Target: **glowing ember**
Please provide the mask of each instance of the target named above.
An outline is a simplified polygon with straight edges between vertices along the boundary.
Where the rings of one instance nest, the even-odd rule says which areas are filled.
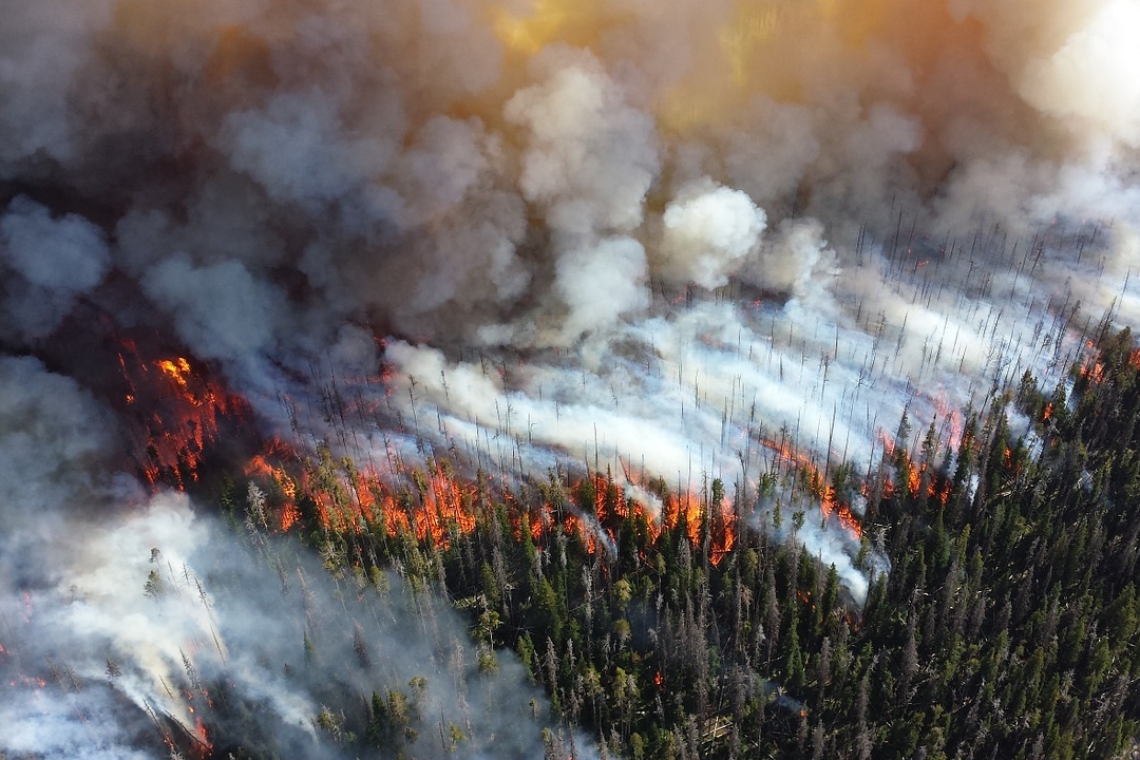
[[[196,733],[198,741],[201,742],[204,756],[208,756],[210,751],[212,751],[213,746],[209,740],[206,726],[200,717],[195,718]]]
[[[19,676],[8,681],[9,687],[20,687],[20,686],[38,689],[42,689],[46,687],[46,680],[41,677],[31,677],[23,675]]]
[[[184,391],[188,391],[188,380],[191,370],[188,360],[182,357],[179,357],[173,360],[160,360],[155,365],[180,387]]]
[[[391,537],[406,535],[446,550],[457,536],[469,535],[490,512],[479,484],[465,483],[445,466],[435,465],[429,476],[419,470],[404,474],[415,488],[396,488],[374,473],[364,473],[353,469],[333,475],[325,459],[324,465],[308,472],[301,486],[315,505],[321,527],[336,531],[357,532],[378,524]],[[517,505],[508,491],[495,495],[507,504],[513,534],[520,539],[525,530],[537,542],[557,531],[577,538],[588,553],[595,554],[603,545],[609,552],[617,546],[622,524],[631,520],[643,525],[651,542],[656,542],[665,531],[683,530],[694,548],[703,549],[707,540],[709,562],[718,565],[736,544],[737,516],[730,499],[722,496],[720,503],[706,505],[707,499],[697,494],[668,495],[660,513],[626,496],[622,487],[606,476],[594,475],[574,484],[573,493],[592,493],[587,513],[546,503],[530,510]],[[281,524],[284,531],[296,524],[299,515],[292,500],[282,512]],[[274,473],[274,468],[257,457],[247,469],[248,475]]]
[[[250,416],[248,404],[240,398],[227,393],[220,384],[207,376],[205,367],[184,356],[148,359],[137,341],[121,339],[118,352],[119,370],[126,391],[121,398],[126,408],[129,432],[132,442],[132,456],[148,484],[156,490],[162,485],[184,490],[187,483],[198,480],[204,457],[223,436],[221,431],[229,419],[236,425]]]

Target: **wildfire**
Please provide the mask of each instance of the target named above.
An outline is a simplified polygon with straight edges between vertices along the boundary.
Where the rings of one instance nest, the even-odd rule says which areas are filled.
[[[271,462],[294,461],[299,459],[289,446],[280,440],[274,439],[267,444],[262,452],[254,456],[245,466],[244,473],[248,478],[266,483],[271,482],[282,494],[284,501],[278,514],[279,525],[281,532],[287,532],[300,520],[301,514],[296,504],[297,492],[296,481],[283,464],[275,464]]]
[[[760,444],[777,453],[781,460],[790,464],[804,476],[811,494],[819,500],[820,508],[825,520],[829,521],[834,518],[844,530],[856,539],[862,538],[862,524],[847,504],[841,502],[834,487],[825,483],[825,478],[813,461],[806,455],[793,449],[790,445],[760,438]]]
[[[178,357],[172,360],[170,359],[159,360],[155,365],[185,392],[189,390],[188,380],[191,370],[190,365],[188,360],[182,357]],[[191,397],[191,402],[198,402],[196,398]]]
[[[187,483],[198,480],[203,458],[212,447],[234,429],[250,416],[248,406],[241,398],[228,394],[220,383],[210,378],[204,366],[187,357],[175,354],[155,358],[147,357],[148,349],[139,345],[146,342],[124,338],[119,341],[118,360],[124,390],[119,402],[124,405],[132,443],[132,456],[146,481],[154,490],[163,485],[183,490]]]
[[[1105,367],[1099,356],[1090,356],[1084,361],[1080,370],[1080,374],[1092,384],[1099,384],[1104,380],[1105,374]]]
[[[212,744],[209,740],[207,728],[201,717],[195,716],[195,727],[196,737],[202,745],[202,753],[204,757],[208,757],[213,748]]]
[[[442,464],[433,464],[430,470],[403,473],[412,486],[396,486],[374,473],[364,473],[351,468],[334,476],[327,466],[308,469],[297,485],[316,507],[316,516],[323,527],[340,532],[358,532],[377,525],[393,539],[403,534],[446,550],[457,537],[471,534],[490,513],[485,485],[465,481]],[[576,537],[588,553],[594,554],[602,547],[617,547],[623,523],[630,520],[642,526],[652,544],[666,531],[683,530],[695,550],[707,547],[709,561],[716,566],[736,546],[737,516],[730,499],[722,496],[717,504],[698,494],[666,495],[659,511],[627,496],[622,486],[607,476],[594,474],[574,484],[573,493],[592,493],[592,499],[581,510],[545,502],[535,508],[518,505],[508,489],[494,496],[507,505],[512,531],[519,540],[526,531],[536,543],[558,533]],[[293,483],[289,475],[262,456],[252,459],[246,470],[248,475]],[[291,495],[280,513],[282,531],[290,529],[300,517]]]

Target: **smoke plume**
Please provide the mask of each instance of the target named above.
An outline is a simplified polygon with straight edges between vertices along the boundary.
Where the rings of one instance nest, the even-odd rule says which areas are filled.
[[[179,495],[147,495],[131,473],[129,419],[152,419],[117,373],[131,340],[203,363],[242,398],[260,435],[286,437],[302,450],[322,442],[385,476],[437,454],[510,481],[605,469],[654,508],[643,483],[659,477],[677,492],[697,493],[719,478],[741,516],[835,564],[853,600],[865,597],[869,573],[888,570],[874,549],[857,563],[861,540],[789,485],[791,470],[810,466],[825,478],[844,461],[871,475],[893,440],[904,410],[917,431],[933,425],[943,455],[958,441],[964,405],[982,411],[1002,404],[999,390],[1028,370],[1055,384],[1102,320],[1139,327],[1140,205],[1140,58],[1131,35],[1140,19],[1130,0],[943,0],[917,6],[902,0],[609,2],[442,0],[361,2],[47,0],[3,3],[0,51],[0,598],[0,664],[11,679],[56,679],[66,697],[0,697],[0,749],[52,757],[155,756],[154,737],[193,729],[193,678],[226,678],[246,701],[263,700],[285,746],[335,756],[335,737],[307,719],[332,706],[303,668],[304,582],[315,588],[321,573],[293,555],[275,589],[227,553],[264,570],[287,549],[233,547]],[[431,672],[424,710],[459,716],[488,756],[508,753],[483,700],[518,674],[464,687],[446,663]],[[387,596],[348,603],[328,613],[344,630],[373,625],[384,652],[418,652],[399,611],[424,599],[393,580]],[[344,637],[316,647],[347,693],[368,691]],[[441,605],[432,647],[466,647]],[[333,386],[360,414],[322,414],[319,399]],[[771,521],[774,508],[808,513],[796,537]],[[311,596],[354,597],[346,579]],[[143,594],[152,569],[169,593]]]

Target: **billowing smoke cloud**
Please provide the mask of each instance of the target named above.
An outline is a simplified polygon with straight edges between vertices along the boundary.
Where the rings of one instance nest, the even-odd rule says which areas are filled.
[[[0,501],[0,686],[0,751],[36,758],[163,758],[178,747],[193,754],[210,742],[236,742],[247,751],[297,757],[341,757],[347,730],[368,724],[364,714],[374,692],[391,705],[395,691],[407,699],[408,729],[432,729],[416,746],[417,756],[532,757],[542,753],[542,731],[552,721],[544,700],[511,653],[499,653],[490,673],[462,623],[434,589],[411,590],[393,573],[334,578],[313,558],[266,532],[256,488],[239,515],[249,534],[244,542],[210,516],[195,513],[184,494],[145,495],[124,476],[108,476],[115,446],[114,429],[100,405],[69,379],[47,372],[33,359],[0,360],[0,445],[3,497]],[[398,733],[379,737],[390,749],[416,740]]]
[[[9,205],[6,213],[0,219],[0,255],[5,266],[4,282],[7,330],[15,330],[18,336],[40,337],[51,333],[73,307],[77,297],[100,283],[110,267],[110,255],[105,236],[99,228],[81,216],[70,214],[54,220],[47,209],[24,196],[18,196]]]
[[[682,189],[678,197],[667,206],[663,215],[664,233],[661,249],[664,258],[663,275],[672,282],[681,285],[692,283],[707,289],[722,287],[741,266],[748,255],[753,252],[766,225],[766,216],[744,192],[723,187],[709,187],[699,184]]]
[[[171,642],[200,641],[190,659],[253,690],[255,668],[202,632],[245,643],[249,633],[184,589],[186,614],[170,612],[147,663],[128,658],[113,619],[175,603],[144,598],[94,614],[108,584],[140,589],[138,548],[174,524],[183,536],[161,548],[199,579],[218,566],[210,528],[178,500],[147,501],[121,469],[115,414],[129,404],[93,363],[116,364],[114,342],[127,332],[206,362],[248,400],[265,432],[342,445],[362,462],[413,462],[438,452],[511,478],[598,467],[631,487],[658,476],[682,492],[722,478],[746,520],[777,532],[758,493],[802,465],[826,474],[843,461],[873,473],[905,408],[917,430],[932,423],[945,447],[961,432],[961,405],[987,410],[993,391],[1031,369],[1048,383],[1059,377],[1102,316],[1138,325],[1140,98],[1134,4],[1125,0],[948,0],[921,5],[895,0],[598,3],[404,0],[384,4],[213,0],[175,7],[136,0],[6,3],[0,35],[0,406],[4,552],[0,588],[18,608],[25,590],[41,611],[25,624],[17,671],[59,649],[89,685],[109,653],[124,657],[123,675],[46,704],[0,700],[2,740],[24,752],[29,720],[59,724],[48,754],[71,755],[89,719],[122,727],[83,751],[127,757],[151,710],[190,720],[153,686],[158,666],[178,675]],[[855,600],[864,593],[869,565],[855,563],[858,542],[796,493],[806,518],[797,539],[834,563]],[[297,742],[313,742],[311,730],[289,717],[319,706],[308,681],[284,683],[297,702],[272,708]],[[301,414],[326,380],[374,415]],[[230,607],[232,619],[268,608],[256,594]],[[135,548],[121,566],[103,559],[110,541]],[[45,633],[74,626],[83,613],[92,635]]]

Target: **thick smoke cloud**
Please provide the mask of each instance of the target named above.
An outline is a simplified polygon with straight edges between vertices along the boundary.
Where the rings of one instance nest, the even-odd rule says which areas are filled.
[[[81,216],[71,214],[53,220],[48,209],[24,196],[19,196],[10,203],[6,212],[0,219],[0,260],[3,264],[6,315],[10,324],[7,329],[14,329],[17,335],[39,337],[50,334],[73,307],[77,297],[99,285],[110,267],[110,253],[103,231]]]
[[[692,283],[709,290],[726,285],[730,276],[738,270],[747,256],[753,252],[766,225],[766,216],[743,191],[701,183],[683,189],[667,207],[663,215],[664,235],[661,248],[664,257],[663,276],[672,282],[681,285]]]
[[[1029,370],[1054,383],[1106,313],[1120,325],[1140,325],[1134,272],[1140,265],[1140,102],[1134,4],[1125,0],[955,0],[916,4],[898,0],[583,3],[461,0],[152,3],[142,0],[4,2],[0,42],[0,415],[4,548],[0,577],[10,605],[26,589],[61,621],[99,594],[66,598],[66,588],[110,573],[108,536],[126,546],[164,521],[191,520],[184,502],[147,502],[119,470],[119,436],[89,356],[69,364],[69,348],[144,332],[210,363],[252,406],[266,433],[337,443],[361,462],[415,462],[439,452],[511,478],[598,467],[637,488],[649,476],[694,493],[720,477],[754,525],[776,530],[757,494],[765,475],[781,483],[774,498],[809,513],[798,539],[834,562],[857,600],[872,566],[855,566],[856,543],[782,485],[790,465],[784,443],[825,473],[843,460],[872,473],[905,408],[917,431],[932,423],[945,447],[961,433],[961,405],[990,410],[995,391]],[[165,704],[141,661],[128,676],[38,708],[69,755],[77,723],[102,716],[123,729],[98,751],[129,756],[141,703]],[[341,395],[380,413],[355,415],[351,437],[317,413],[292,417],[334,381]],[[85,652],[73,665],[90,682],[116,636],[93,621],[91,640],[45,636],[46,646]],[[4,741],[21,749],[30,706],[2,700]],[[200,577],[218,560],[176,540],[168,550]],[[156,638],[172,642],[213,623],[204,606]],[[152,658],[177,672],[169,647]],[[186,541],[211,529],[186,522]],[[131,556],[131,581],[150,559]],[[314,706],[304,684],[296,712]],[[65,563],[55,543],[78,549]]]
[[[444,757],[457,750],[473,757],[533,757],[542,753],[542,731],[551,720],[543,698],[511,653],[498,653],[495,674],[485,673],[465,625],[434,589],[411,590],[395,573],[333,578],[316,560],[266,531],[255,488],[239,516],[248,532],[246,540],[194,510],[182,493],[148,497],[126,477],[113,475],[116,429],[100,405],[70,379],[47,372],[33,359],[0,360],[0,476],[0,708],[0,752],[36,758],[164,758],[176,747],[194,749],[196,741],[239,741],[249,751],[313,758],[343,757],[334,725],[346,715],[358,720],[372,693],[404,692],[412,709],[433,732],[416,745],[417,756]],[[437,722],[439,735],[459,729],[456,748],[435,738]]]

